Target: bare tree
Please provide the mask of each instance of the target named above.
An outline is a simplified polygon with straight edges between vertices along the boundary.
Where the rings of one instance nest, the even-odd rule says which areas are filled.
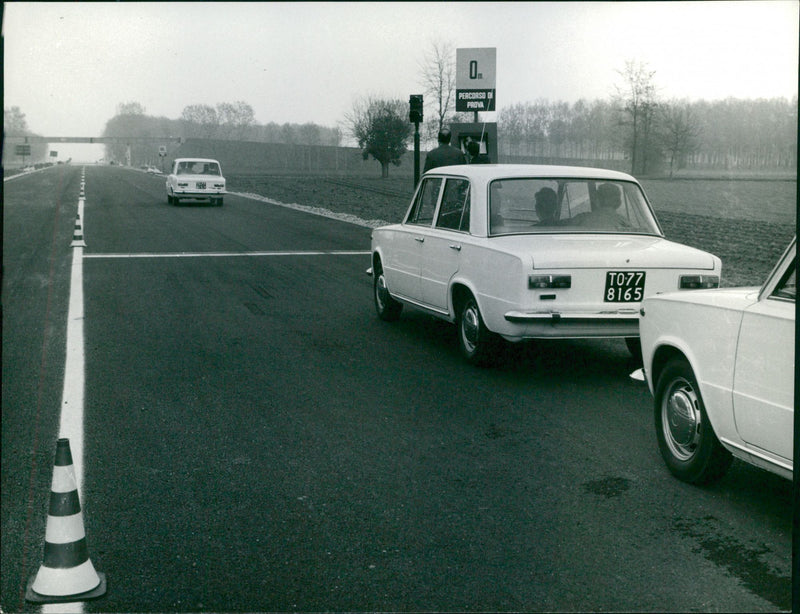
[[[433,42],[429,50],[425,53],[423,61],[420,65],[421,74],[424,93],[432,103],[427,106],[433,108],[433,114],[426,123],[428,140],[433,140],[444,125],[452,121],[455,105],[456,72],[455,53],[453,44],[449,42]]]
[[[10,108],[4,108],[4,114],[3,135],[7,137],[35,135],[28,127],[25,115],[17,105]],[[33,162],[44,159],[47,152],[47,143],[30,143],[30,161]],[[7,145],[2,149],[3,166],[17,166],[19,161],[15,152],[15,147]],[[21,164],[23,165],[27,162],[25,156],[22,156]]]
[[[625,119],[620,123],[629,127],[630,131],[626,145],[630,152],[632,173],[646,173],[648,169],[648,155],[654,130],[654,122],[657,105],[656,88],[654,82],[655,71],[647,70],[647,64],[630,60],[626,62],[624,71],[617,71],[623,78],[623,86],[616,86],[618,102],[621,106]]]
[[[305,123],[299,127],[298,134],[300,143],[307,145],[321,145],[321,133],[320,126],[313,123]]]
[[[4,120],[3,131],[6,136],[18,136],[28,134],[28,128],[24,112],[23,114],[18,106],[12,106],[10,109],[4,108]]]
[[[223,138],[243,140],[251,126],[255,124],[254,111],[250,105],[242,101],[237,101],[233,103],[221,103],[217,105],[216,112]]]
[[[675,166],[679,169],[685,167],[686,161],[689,155],[694,152],[697,147],[697,139],[701,132],[700,128],[688,103],[673,102],[661,107],[662,122],[661,120],[664,147],[669,157],[669,176],[672,177]]]
[[[202,138],[210,139],[216,134],[219,124],[219,119],[216,111],[213,107],[204,104],[188,105],[183,109],[181,117],[186,123],[186,128],[187,136],[194,136]]]
[[[116,113],[118,115],[145,115],[146,110],[144,106],[137,102],[129,102],[127,103],[118,103]]]
[[[389,164],[399,165],[402,156],[406,151],[407,142],[411,135],[411,126],[406,117],[407,103],[400,99],[383,99],[370,96],[355,101],[351,112],[346,114],[344,122],[362,150],[365,161],[371,156],[380,163],[383,178],[388,177]]]

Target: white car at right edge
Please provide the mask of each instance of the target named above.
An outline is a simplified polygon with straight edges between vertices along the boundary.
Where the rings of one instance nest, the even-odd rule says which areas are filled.
[[[793,476],[795,303],[796,299],[796,236],[762,287],[718,289],[668,293],[650,296],[642,302],[640,316],[640,332],[645,378],[654,397],[654,416],[659,449],[670,472],[683,481],[699,484],[709,483],[721,478],[735,457],[789,479]]]

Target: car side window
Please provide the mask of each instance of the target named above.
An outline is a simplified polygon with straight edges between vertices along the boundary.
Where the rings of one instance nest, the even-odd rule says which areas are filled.
[[[438,200],[443,179],[440,177],[435,178],[426,178],[417,194],[417,197],[413,207],[407,219],[407,223],[424,226],[430,226],[433,221],[433,217]]]
[[[441,228],[469,232],[470,195],[469,181],[465,179],[447,179],[444,189],[436,227]]]
[[[773,297],[795,301],[796,299],[796,262],[793,262],[777,286],[772,294]]]

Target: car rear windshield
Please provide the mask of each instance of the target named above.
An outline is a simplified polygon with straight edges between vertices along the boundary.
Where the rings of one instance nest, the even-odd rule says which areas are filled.
[[[178,163],[177,174],[207,175],[220,176],[220,169],[218,164],[214,162],[194,161],[184,161]]]
[[[623,181],[571,178],[511,178],[491,181],[489,189],[490,236],[514,234],[597,232],[612,233],[662,234],[642,190],[637,184]]]

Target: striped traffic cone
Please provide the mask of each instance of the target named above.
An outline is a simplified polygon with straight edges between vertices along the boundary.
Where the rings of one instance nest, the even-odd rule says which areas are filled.
[[[76,217],[73,235],[73,240],[70,247],[87,247],[83,236],[82,223],[80,217]]]
[[[72,602],[101,597],[106,591],[106,580],[104,575],[96,572],[89,556],[70,448],[68,439],[60,438],[57,443],[46,531],[43,562],[37,574],[29,579],[26,595],[26,601],[41,603]]]

